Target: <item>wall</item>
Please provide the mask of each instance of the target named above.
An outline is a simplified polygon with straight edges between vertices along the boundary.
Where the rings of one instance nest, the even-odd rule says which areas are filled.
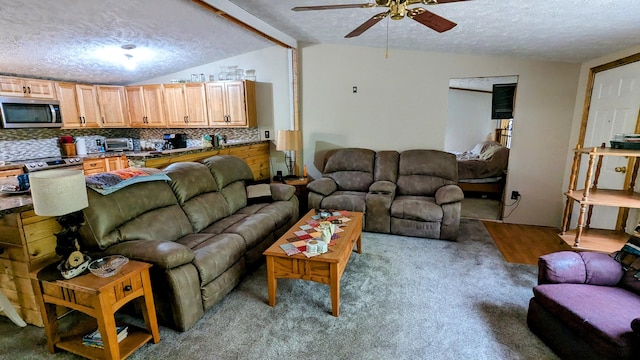
[[[562,188],[565,166],[565,159],[579,74],[579,64],[545,62],[514,58],[392,50],[386,60],[383,49],[330,45],[311,45],[300,49],[301,69],[301,126],[303,131],[304,161],[311,177],[318,177],[321,158],[328,149],[342,147],[362,147],[377,150],[387,149],[404,150],[412,148],[443,149],[447,122],[448,104],[448,86],[450,78],[519,75],[516,112],[506,192],[517,190],[523,195],[517,207],[506,207],[505,222],[560,227],[563,205]],[[352,93],[352,86],[358,86],[358,93]]]
[[[448,107],[447,126],[445,132],[444,150],[448,152],[462,152],[470,150],[477,144],[483,141],[488,140],[487,136],[493,137],[496,126],[496,121],[491,119],[492,94],[484,92],[450,89],[448,97],[449,104]]]
[[[173,80],[187,80],[191,78],[191,74],[197,74],[204,73],[207,81],[212,74],[217,81],[222,66],[236,65],[240,68],[247,70],[254,69],[256,76],[256,99],[258,128],[256,132],[260,139],[264,139],[265,131],[269,131],[271,140],[274,140],[278,129],[291,129],[292,120],[291,109],[291,88],[289,50],[279,46],[267,48],[226,59],[218,62],[214,62],[147,80],[131,85],[142,84],[148,84],[169,83]],[[279,170],[286,172],[283,153],[274,151],[276,146],[272,144],[272,172]]]

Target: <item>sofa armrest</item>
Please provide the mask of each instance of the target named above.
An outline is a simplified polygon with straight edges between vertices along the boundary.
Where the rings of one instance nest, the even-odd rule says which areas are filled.
[[[397,185],[389,181],[377,181],[372,184],[369,188],[369,193],[376,194],[383,194],[395,196],[395,192],[397,187]]]
[[[440,205],[462,201],[464,198],[464,194],[460,187],[456,185],[446,185],[441,187],[437,190],[435,194],[435,198],[436,204]]]
[[[614,286],[620,282],[624,272],[622,266],[608,255],[603,253],[585,252],[562,251],[540,256],[538,263],[538,284],[561,283],[590,284],[593,285]]]
[[[291,199],[294,195],[296,190],[295,186],[285,184],[273,183],[269,185],[270,187],[272,199],[275,201],[287,201]]]
[[[190,263],[194,260],[195,256],[192,250],[178,243],[171,241],[149,240],[133,240],[131,241],[125,241],[108,247],[105,252],[109,254],[119,254],[127,257],[131,259],[150,263],[164,269],[171,269],[185,264]]]
[[[337,190],[337,185],[332,179],[328,178],[321,178],[313,181],[307,185],[307,190],[326,196],[331,194]]]

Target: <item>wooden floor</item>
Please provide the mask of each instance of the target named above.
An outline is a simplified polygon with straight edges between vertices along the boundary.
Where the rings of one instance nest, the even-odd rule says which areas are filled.
[[[507,224],[499,222],[483,221],[483,223],[507,262],[536,265],[539,256],[558,251],[573,249],[558,236],[560,230],[555,228],[529,225]]]

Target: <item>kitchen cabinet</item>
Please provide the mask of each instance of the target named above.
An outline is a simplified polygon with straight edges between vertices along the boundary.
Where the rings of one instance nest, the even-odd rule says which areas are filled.
[[[42,327],[43,323],[42,317],[31,282],[30,273],[58,260],[55,250],[56,242],[55,234],[62,230],[55,217],[37,216],[32,209],[25,212],[4,214],[0,219],[0,277],[0,288],[15,308],[17,312],[26,323]]]
[[[14,169],[0,170],[0,178],[4,178],[18,175],[23,174],[23,169],[21,168],[17,169]]]
[[[56,83],[56,90],[60,105],[63,123],[63,128],[96,128],[100,126],[100,116],[95,87],[92,85],[87,85],[62,82]]]
[[[627,221],[629,208],[635,208],[640,209],[640,194],[634,190],[639,164],[640,150],[633,150],[602,148],[583,148],[577,147],[574,151],[574,157],[568,190],[565,194],[566,202],[560,236],[564,241],[575,249],[599,251],[609,253],[620,249],[626,242],[630,235],[624,231]],[[603,157],[629,157],[630,179],[628,187],[624,189],[607,189],[598,187],[598,179],[601,173]],[[612,207],[619,210],[618,223],[614,229],[596,229],[590,227],[594,206]],[[586,157],[588,164],[583,189],[577,189],[579,166],[582,157]],[[575,229],[570,229],[571,217],[574,203],[579,204],[580,210]]]
[[[9,77],[0,76],[0,95],[5,96],[27,97],[45,99],[56,99],[55,83],[51,81],[34,79]]]
[[[127,86],[125,89],[127,97],[128,109],[128,114],[131,127],[166,127],[167,123],[165,117],[163,94],[163,85],[145,85],[143,86]]]
[[[251,81],[221,81],[206,83],[206,91],[209,119],[209,125],[213,127],[257,127],[255,88],[255,82]]]
[[[89,175],[103,172],[108,171],[117,170],[129,167],[129,161],[125,155],[121,155],[117,156],[111,156],[103,158],[94,158],[90,159],[88,158],[84,159],[83,168],[85,175]]]
[[[85,175],[90,175],[107,171],[107,167],[106,162],[104,158],[97,158],[93,159],[84,159],[83,166],[83,168]]]
[[[189,83],[185,84],[164,84],[164,90],[168,127],[204,127],[208,126],[208,122],[206,108],[206,96],[204,83]]]
[[[123,86],[116,86],[98,85],[96,88],[100,113],[100,122],[102,127],[113,127],[118,128],[129,127],[129,121],[125,89]]]

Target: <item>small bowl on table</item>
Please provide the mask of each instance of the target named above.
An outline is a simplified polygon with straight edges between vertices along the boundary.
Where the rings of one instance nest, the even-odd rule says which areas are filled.
[[[118,273],[123,266],[129,262],[129,258],[119,255],[111,255],[93,261],[89,264],[89,268],[90,272],[99,277],[103,277],[104,278],[112,276]]]

